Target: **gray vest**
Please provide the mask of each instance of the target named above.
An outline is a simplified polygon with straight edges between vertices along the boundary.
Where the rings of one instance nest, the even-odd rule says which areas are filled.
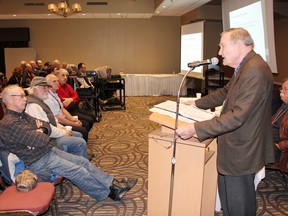
[[[31,103],[35,103],[39,105],[44,111],[46,113],[49,120],[49,123],[56,127],[57,127],[56,121],[54,116],[51,110],[48,105],[43,102],[44,101],[40,99],[32,94],[27,96],[27,104]],[[58,148],[55,138],[50,138],[50,140],[53,146]],[[59,148],[62,150],[64,149]]]
[[[44,101],[40,99],[32,94],[27,97],[27,102],[28,104],[33,103],[35,103],[39,105],[44,111],[46,113],[49,120],[49,123],[56,127],[57,127],[57,126],[56,122],[55,117],[48,105],[43,102]]]

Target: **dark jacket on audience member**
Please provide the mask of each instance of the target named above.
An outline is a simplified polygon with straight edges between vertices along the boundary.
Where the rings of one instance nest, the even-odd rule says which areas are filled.
[[[288,173],[288,112],[286,112],[280,124],[279,134],[280,138],[280,140],[278,143],[278,145],[281,151],[282,151],[279,164],[280,170]],[[272,120],[273,121],[276,115],[281,111],[281,106],[276,113],[276,114],[273,115]]]

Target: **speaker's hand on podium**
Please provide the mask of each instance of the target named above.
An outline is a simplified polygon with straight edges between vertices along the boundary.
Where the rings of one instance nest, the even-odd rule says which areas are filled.
[[[188,100],[186,101],[181,101],[182,104],[189,105],[194,105],[195,107],[195,100]]]
[[[176,133],[183,139],[188,139],[192,137],[192,136],[196,134],[194,123],[191,123],[187,125],[179,128],[176,131]]]

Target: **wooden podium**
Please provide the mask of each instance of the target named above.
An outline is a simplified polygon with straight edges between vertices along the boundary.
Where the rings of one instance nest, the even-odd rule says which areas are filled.
[[[216,140],[211,139],[200,143],[195,137],[188,140],[177,139],[176,158],[174,178],[173,198],[172,205],[172,216],[214,216],[217,184],[216,155],[217,149]],[[175,120],[170,117],[156,113],[152,113],[149,119],[162,125],[162,127],[149,134],[149,144],[148,193],[148,216],[167,216],[169,209],[170,184],[173,150],[173,140],[175,124]],[[179,127],[187,123],[179,121]]]

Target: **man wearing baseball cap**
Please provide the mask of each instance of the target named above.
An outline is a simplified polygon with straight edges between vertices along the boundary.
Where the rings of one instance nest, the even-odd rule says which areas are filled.
[[[50,177],[51,171],[69,180],[84,192],[99,201],[102,201],[108,197],[116,201],[121,200],[126,194],[130,190],[136,185],[138,179],[132,178],[124,178],[120,180],[116,180],[109,174],[102,171],[87,160],[86,158],[70,154],[55,148],[50,141],[51,128],[49,123],[34,118],[24,112],[27,100],[24,92],[22,88],[16,85],[9,85],[2,91],[2,100],[7,108],[4,117],[0,122],[0,132],[3,143],[8,149],[11,152],[18,156],[24,163],[26,168],[29,169],[42,179],[46,177]]]
[[[44,77],[36,76],[31,82],[32,92],[27,98],[27,103],[26,107],[25,112],[37,119],[44,121],[49,122],[51,127],[52,131],[50,135],[52,143],[55,143],[58,148],[72,154],[80,156],[87,158],[87,146],[86,141],[82,138],[82,134],[78,132],[66,130],[66,128],[59,123],[53,114],[49,107],[42,101],[48,98],[48,93],[50,85],[49,85]]]

